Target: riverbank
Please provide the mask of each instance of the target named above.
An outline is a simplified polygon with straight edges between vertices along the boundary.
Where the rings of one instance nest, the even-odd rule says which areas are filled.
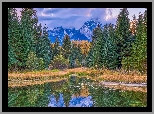
[[[58,70],[49,70],[30,72],[21,73],[17,72],[12,73],[8,73],[8,85],[9,87],[24,86],[30,85],[41,84],[51,82],[67,81],[67,80],[71,74],[75,74],[79,77],[85,77],[85,78],[93,80],[95,82],[100,83],[103,85],[101,86],[106,86],[112,88],[118,89],[129,90],[141,91],[146,92],[146,88],[145,84],[147,83],[147,76],[145,75],[141,75],[135,72],[132,72],[128,74],[123,73],[125,72],[119,71],[112,71],[104,69],[100,70],[94,70],[87,68],[83,68],[84,67],[80,68],[68,69],[62,71]],[[128,84],[133,85],[131,84],[135,84],[137,85],[131,86],[130,86]],[[105,85],[102,83],[103,81],[105,84]],[[139,85],[143,85],[144,86],[139,86]],[[133,89],[130,89],[131,88]]]

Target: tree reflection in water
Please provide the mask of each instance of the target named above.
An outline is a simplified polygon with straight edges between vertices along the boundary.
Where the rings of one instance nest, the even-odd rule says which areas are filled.
[[[93,105],[93,101],[91,99],[93,98],[91,96],[85,97],[80,96],[76,97],[77,96],[72,96],[72,98],[69,102],[68,108],[69,107],[92,107]],[[57,103],[55,96],[54,98],[54,95],[51,95],[50,102],[48,105],[48,107],[66,107],[65,102],[64,104],[63,94],[60,93],[60,96]]]
[[[72,97],[67,99],[71,99],[67,101],[69,102],[68,103],[66,102],[65,104],[64,100],[65,101],[63,97],[63,94],[61,93],[59,93],[59,98],[57,101],[56,98],[57,98],[55,93],[55,95],[53,94],[51,95],[50,102],[48,106],[49,107],[92,107],[93,105],[92,97],[90,95],[89,97],[88,87],[84,85],[83,86],[83,82],[80,87],[77,83],[77,85],[74,84],[74,86],[71,86],[71,90],[73,93]],[[67,97],[69,97],[68,95]]]

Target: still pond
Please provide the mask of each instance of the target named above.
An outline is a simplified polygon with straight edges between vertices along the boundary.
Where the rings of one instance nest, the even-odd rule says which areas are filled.
[[[94,83],[93,81],[85,78],[78,78],[74,80],[74,78],[70,78],[69,80],[65,81],[56,82],[41,84],[43,85],[37,85],[21,87],[8,88],[8,106],[11,107],[146,107],[147,101],[146,102],[146,97],[147,93],[130,91],[126,91],[110,89]]]

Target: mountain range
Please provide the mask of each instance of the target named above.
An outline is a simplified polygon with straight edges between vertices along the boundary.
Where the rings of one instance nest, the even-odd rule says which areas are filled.
[[[52,30],[48,30],[48,32],[49,38],[52,43],[54,43],[56,38],[58,37],[61,45],[61,42],[62,44],[63,39],[66,34],[70,36],[70,40],[86,40],[90,41],[92,40],[91,35],[92,37],[93,29],[96,28],[99,24],[102,29],[103,27],[101,21],[98,20],[100,19],[95,18],[97,19],[92,19],[88,21],[85,22],[81,28],[77,30],[73,27],[67,28],[63,28],[62,26],[58,27],[56,27]]]

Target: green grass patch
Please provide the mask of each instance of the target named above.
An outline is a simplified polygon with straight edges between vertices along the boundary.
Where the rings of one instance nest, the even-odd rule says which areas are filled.
[[[86,72],[80,72],[76,74],[79,76],[85,76],[89,74]]]
[[[50,70],[53,72],[57,72],[61,70],[58,69],[57,69]]]

